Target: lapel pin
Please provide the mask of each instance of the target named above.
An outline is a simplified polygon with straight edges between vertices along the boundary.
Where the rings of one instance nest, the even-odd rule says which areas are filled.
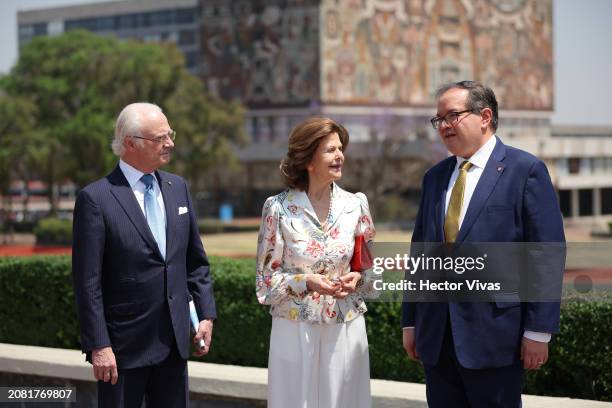
[[[497,171],[500,172],[503,170],[503,167],[499,166],[498,168],[497,166]]]
[[[171,181],[167,181],[168,186],[169,185],[172,185]]]

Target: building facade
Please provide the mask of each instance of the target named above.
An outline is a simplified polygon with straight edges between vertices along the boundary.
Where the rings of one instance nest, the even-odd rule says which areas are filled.
[[[20,48],[34,37],[40,35],[59,35],[70,30],[85,29],[101,35],[142,40],[146,42],[174,42],[184,54],[187,67],[194,73],[198,73],[200,43],[199,32],[199,11],[198,0],[131,0],[127,1],[113,1],[81,5],[23,11],[18,12],[18,39]]]
[[[129,0],[19,12],[18,18],[20,46],[36,35],[53,35],[77,28],[85,28],[100,34],[151,41],[173,41],[183,51],[189,69],[200,76],[207,90],[223,98],[240,100],[249,108],[245,125],[252,143],[236,152],[244,166],[240,174],[217,180],[210,192],[219,201],[233,202],[239,216],[256,214],[264,197],[282,188],[277,166],[286,148],[287,136],[294,124],[312,115],[327,115],[346,125],[351,135],[345,183],[349,188],[363,190],[376,200],[394,193],[408,199],[418,195],[420,176],[427,167],[447,154],[428,121],[435,112],[435,89],[447,81],[474,79],[494,88],[500,104],[499,134],[506,143],[528,150],[546,161],[558,191],[563,212],[569,222],[601,225],[609,218],[612,199],[612,130],[557,127],[551,125],[554,97],[553,24],[552,0]],[[223,186],[228,184],[242,192],[232,198]]]
[[[256,141],[270,141],[279,135],[284,136],[297,120],[314,112],[336,117],[346,124],[355,140],[366,141],[388,137],[388,122],[400,123],[406,137],[436,138],[429,126],[436,87],[448,81],[472,78],[491,85],[497,92],[507,125],[537,136],[549,134],[553,99],[552,1],[518,0],[304,0],[238,1],[208,0],[201,3],[202,17],[202,77],[209,90],[225,98],[238,98],[250,107],[249,132]]]

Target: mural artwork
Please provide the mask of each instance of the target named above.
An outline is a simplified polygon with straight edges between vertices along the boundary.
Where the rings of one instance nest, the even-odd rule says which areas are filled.
[[[202,41],[203,80],[210,91],[226,99],[240,99],[253,107],[271,105],[307,105],[310,101],[319,99],[319,2],[312,0],[202,0],[201,4],[202,18]]]
[[[201,0],[202,77],[209,90],[226,99],[240,99],[252,107],[281,106],[308,106],[314,103],[352,105],[431,106],[434,100],[433,93],[438,85],[452,80],[475,79],[494,87],[502,109],[553,110],[552,0],[207,0]]]
[[[494,88],[503,109],[533,109],[552,110],[553,96],[552,1],[548,0],[322,0],[321,45],[322,101],[329,104],[382,104],[406,106],[432,105],[435,88],[444,82],[474,78]]]

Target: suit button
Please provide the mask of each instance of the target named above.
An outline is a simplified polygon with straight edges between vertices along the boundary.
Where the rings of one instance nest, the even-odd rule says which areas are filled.
[[[171,294],[169,297],[170,302],[171,301],[173,300],[173,296]]]

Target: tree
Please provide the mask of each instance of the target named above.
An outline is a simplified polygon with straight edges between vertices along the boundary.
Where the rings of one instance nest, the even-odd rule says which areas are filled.
[[[177,139],[176,158],[172,162],[172,167],[189,179],[194,184],[200,186],[205,174],[216,168],[231,169],[237,169],[238,163],[231,148],[233,143],[245,143],[245,137],[243,126],[244,108],[238,103],[225,103],[213,96],[201,91],[202,86],[199,80],[192,76],[185,76],[181,81],[181,85],[173,95],[167,101],[168,114],[178,135]]]
[[[10,191],[13,180],[23,180],[26,184],[25,193],[23,198],[24,210],[27,206],[29,197],[27,187],[27,183],[31,176],[30,168],[34,165],[36,159],[37,145],[37,134],[33,132],[35,108],[29,101],[23,98],[11,98],[0,91],[0,194],[4,198],[0,210],[0,219],[5,227],[9,224],[9,216],[12,203]]]
[[[125,105],[138,101],[146,101],[158,104],[168,113],[170,124],[177,129],[182,138],[177,141],[183,162],[178,167],[185,167],[190,177],[197,177],[211,168],[212,163],[232,157],[229,144],[243,140],[242,111],[237,105],[221,101],[206,94],[200,81],[185,69],[183,56],[173,44],[145,44],[134,41],[125,41],[76,30],[57,37],[37,37],[24,47],[16,65],[2,83],[2,87],[8,98],[22,98],[35,106],[33,133],[41,139],[37,150],[39,176],[43,178],[49,187],[49,198],[53,212],[57,207],[57,197],[54,193],[59,182],[68,179],[81,187],[107,173],[117,161],[110,148],[115,117]]]

